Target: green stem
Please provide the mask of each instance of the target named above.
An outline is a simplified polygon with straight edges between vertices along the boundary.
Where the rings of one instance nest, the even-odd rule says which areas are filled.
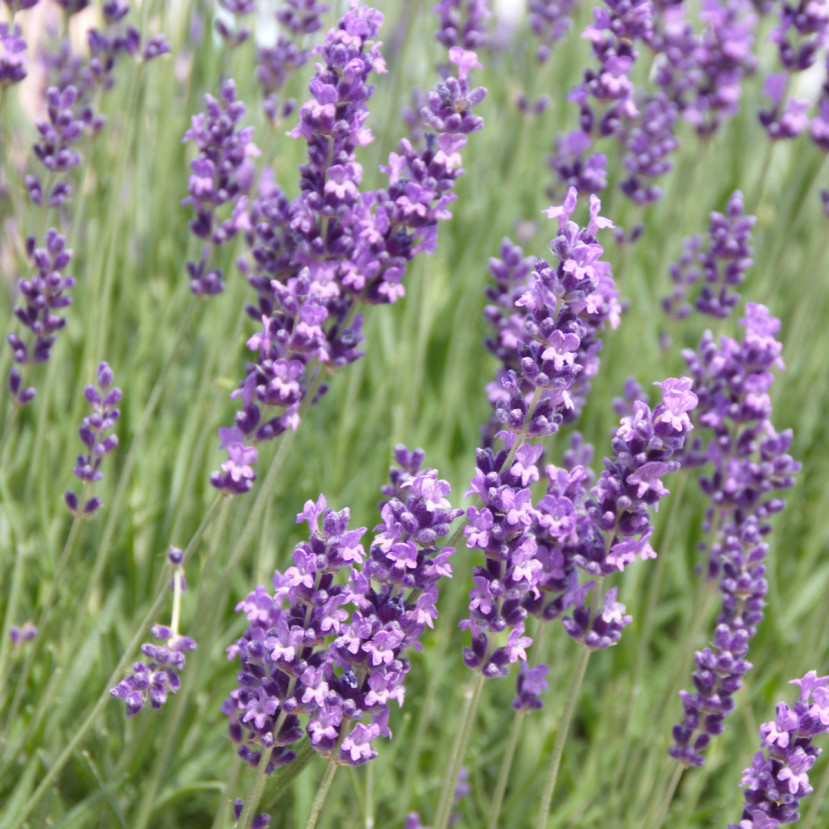
[[[104,690],[97,702],[77,731],[72,739],[54,761],[31,796],[26,802],[21,813],[17,817],[19,825],[28,817],[57,777],[93,725],[99,714],[110,699],[109,688],[113,686],[122,678],[122,674],[145,635],[146,631],[167,601],[167,586],[166,579],[163,588],[159,590],[155,600],[145,615],[127,646],[121,658],[105,684]],[[182,566],[189,560],[221,504],[225,500],[223,496],[217,496],[214,500],[196,532],[184,552]]]
[[[686,767],[683,764],[677,763],[672,775],[664,791],[663,795],[658,802],[658,807],[654,816],[653,822],[648,824],[649,829],[658,829],[661,827],[668,810],[672,802],[682,776]]]
[[[522,710],[515,713],[506,750],[501,763],[494,793],[490,805],[490,818],[486,829],[497,829],[500,814],[504,796],[522,725],[527,712]]]
[[[242,812],[237,823],[237,829],[250,829],[264,789],[267,775],[267,769],[274,747],[273,745],[263,752],[256,769],[254,778],[249,789]]]
[[[465,688],[466,703],[461,722],[461,726],[457,733],[447,774],[444,779],[435,825],[435,829],[446,829],[450,817],[458,776],[465,754],[480,699],[485,678],[482,672],[477,671],[475,683],[471,690]]]
[[[317,790],[304,829],[314,829],[322,812],[327,795],[339,765],[337,761],[341,745],[353,726],[353,723],[342,724],[339,735],[331,751],[331,757],[329,764]]]
[[[538,819],[536,825],[538,829],[545,829],[548,819],[564,748],[572,718],[580,692],[582,683],[592,651],[584,646],[573,675],[564,710],[559,725],[555,740],[542,795]]]
[[[237,755],[231,765],[227,775],[223,791],[225,795],[222,799],[213,821],[211,825],[211,829],[224,829],[227,820],[231,802],[228,793],[233,792],[236,786],[236,782],[242,763],[241,758]]]

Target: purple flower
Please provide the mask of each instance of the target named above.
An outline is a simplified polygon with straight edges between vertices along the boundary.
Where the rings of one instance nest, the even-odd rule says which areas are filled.
[[[13,647],[18,648],[25,643],[34,639],[37,634],[37,627],[31,621],[27,621],[21,626],[12,625],[9,630],[10,637]]]
[[[753,263],[752,257],[751,234],[757,217],[743,215],[743,198],[739,189],[730,197],[725,215],[715,212],[710,213],[711,222],[708,229],[708,244],[704,250],[700,236],[686,238],[683,243],[683,253],[679,260],[670,266],[669,272],[675,286],[671,295],[663,299],[663,308],[672,318],[681,319],[691,313],[692,307],[702,313],[721,318],[728,317],[740,298],[735,288],[745,280],[745,273]],[[689,298],[689,290],[698,284],[695,298]]]
[[[100,468],[104,457],[118,446],[118,437],[113,434],[107,434],[114,426],[120,415],[120,411],[115,407],[121,399],[122,393],[120,389],[112,386],[113,375],[108,363],[100,363],[97,372],[97,386],[87,385],[84,389],[84,394],[92,409],[92,414],[85,417],[79,431],[79,436],[88,453],[77,457],[77,463],[73,470],[75,475],[83,482],[84,487],[79,497],[74,491],[66,491],[64,498],[67,506],[77,519],[86,518],[95,512],[102,504],[99,497],[91,497],[81,506],[80,502],[88,486],[102,479],[103,473]]]
[[[330,757],[339,744],[338,761],[357,766],[377,756],[372,744],[379,737],[391,738],[388,721],[390,703],[403,704],[409,662],[403,655],[408,647],[420,648],[419,637],[435,620],[438,582],[452,573],[448,561],[454,549],[439,547],[436,543],[462,511],[448,507],[449,487],[433,470],[413,471],[394,468],[391,487],[407,493],[405,502],[394,495],[382,504],[381,518],[367,554],[361,542],[365,529],[349,530],[349,510],[329,510],[324,496],[306,503],[296,521],[307,521],[311,537],[294,548],[293,566],[274,574],[272,594],[261,585],[236,607],[247,614],[249,629],[228,650],[229,658],[239,657],[238,685],[221,709],[229,716],[231,736],[241,756],[254,767],[261,761],[261,748],[274,746],[269,769],[291,762],[295,755],[290,746],[303,735],[303,727],[316,751]],[[408,460],[414,456],[398,446],[397,457]]]
[[[569,220],[576,207],[577,191],[571,187],[564,205],[544,211],[548,217],[558,219],[558,233],[549,246],[559,263],[554,266],[542,259],[535,260],[532,271],[527,273],[530,260],[524,260],[521,251],[505,240],[502,244],[503,261],[491,260],[490,267],[497,284],[486,294],[493,304],[486,307],[485,317],[496,326],[496,333],[485,344],[502,362],[494,383],[487,387],[495,416],[488,429],[487,443],[501,425],[514,434],[542,435],[555,433],[563,422],[570,422],[578,416],[591,379],[598,368],[599,333],[608,323],[615,327],[621,309],[609,265],[601,259],[603,249],[594,236],[599,229],[613,226],[599,214],[600,202],[594,195],[590,201],[590,221],[584,229]]]
[[[259,197],[252,203],[247,237],[253,261],[239,263],[259,299],[246,310],[263,328],[247,342],[257,359],[248,363],[245,378],[233,395],[242,401],[235,423],[250,442],[270,440],[299,425],[300,409],[312,384],[316,391],[313,403],[328,389],[319,379],[321,363],[331,370],[359,359],[363,315],[355,312],[359,303],[391,304],[404,295],[404,279],[408,262],[420,252],[432,252],[436,248],[438,223],[450,217],[453,183],[462,172],[460,154],[468,133],[480,129],[482,122],[471,110],[485,96],[485,90],[469,86],[469,71],[478,64],[474,54],[454,47],[449,57],[458,67],[458,77],[448,77],[430,96],[423,116],[438,133],[417,150],[405,139],[381,171],[388,176],[388,186],[371,192],[362,189],[362,168],[355,153],[374,138],[366,125],[368,102],[375,88],[368,82],[373,72],[385,72],[385,64],[374,39],[383,17],[373,9],[353,6],[314,52],[320,57],[310,88],[312,97],[299,110],[299,122],[289,134],[308,144],[308,163],[300,167],[300,194],[291,201],[273,182],[271,172],[261,177]]]
[[[191,174],[188,184],[188,197],[181,202],[185,205],[192,204],[197,214],[188,225],[195,236],[207,242],[199,262],[188,261],[187,269],[191,279],[190,290],[199,295],[220,293],[223,289],[222,269],[208,267],[211,249],[225,244],[241,230],[247,230],[249,226],[246,195],[253,181],[254,167],[251,159],[261,153],[252,141],[253,127],[240,128],[239,123],[245,112],[244,104],[236,99],[236,89],[233,80],[228,80],[221,85],[219,99],[205,94],[206,112],[193,116],[191,128],[186,132],[183,141],[194,141],[199,153],[191,163]],[[227,204],[231,206],[230,215],[219,222],[217,210]]]
[[[762,620],[767,588],[764,563],[768,548],[769,518],[786,504],[776,493],[791,486],[800,465],[787,454],[792,438],[790,430],[779,435],[770,423],[771,407],[768,391],[774,379],[770,369],[783,367],[780,343],[774,338],[780,324],[764,306],[748,303],[743,324],[747,329],[742,343],[723,337],[718,348],[710,332],[705,333],[698,352],[684,351],[700,403],[693,417],[699,427],[697,437],[682,459],[687,468],[711,463],[713,471],[700,477],[700,487],[711,500],[703,529],[714,538],[708,549],[707,579],[718,579],[723,605],[712,645],[695,655],[694,693],[682,691],[683,721],[674,726],[670,754],[681,763],[699,766],[706,762],[703,752],[712,738],[724,730],[724,719],[735,707],[733,696],[742,685],[742,677],[752,666],[746,659],[750,640]]]
[[[437,15],[440,27],[435,34],[436,40],[448,48],[458,46],[467,50],[475,50],[486,46],[488,37],[484,23],[493,15],[486,0],[440,0],[432,8],[432,12]]]
[[[544,705],[540,695],[548,689],[548,683],[544,678],[549,671],[548,666],[541,664],[530,669],[526,662],[521,665],[516,684],[516,696],[512,701],[512,706],[515,710],[527,712],[540,709]]]
[[[0,88],[6,88],[23,80],[27,74],[25,58],[26,42],[21,35],[20,27],[2,23],[0,27]]]
[[[29,237],[26,242],[26,250],[33,267],[33,275],[28,279],[19,279],[20,302],[14,312],[15,316],[30,332],[26,341],[13,332],[8,335],[8,342],[11,348],[15,365],[10,370],[8,384],[11,395],[16,405],[22,406],[28,404],[35,397],[35,388],[25,386],[19,366],[26,368],[34,364],[48,361],[56,333],[66,325],[66,319],[55,312],[70,305],[73,300],[63,292],[75,286],[75,278],[61,274],[71,262],[73,251],[66,249],[66,238],[52,228],[45,233],[45,248],[35,248],[35,237]]]
[[[778,703],[776,720],[760,726],[761,750],[754,757],[751,767],[745,769],[740,785],[744,788],[745,805],[740,824],[730,823],[728,829],[775,829],[783,824],[796,822],[799,817],[798,809],[800,800],[812,791],[808,774],[822,750],[813,744],[813,737],[829,731],[829,695],[825,690],[829,677],[818,677],[815,671],[811,671],[802,678],[789,683],[800,686],[800,697],[792,709],[785,703]]]
[[[538,38],[539,42],[535,52],[536,60],[540,63],[544,63],[549,58],[553,45],[568,33],[571,23],[571,18],[577,6],[576,0],[530,0],[529,7],[529,20],[532,30]]]
[[[772,107],[758,110],[758,118],[771,140],[791,139],[797,136],[809,126],[809,119],[806,112],[809,105],[807,101],[798,99],[785,100],[788,83],[788,77],[785,73],[768,75],[762,92],[772,100]]]

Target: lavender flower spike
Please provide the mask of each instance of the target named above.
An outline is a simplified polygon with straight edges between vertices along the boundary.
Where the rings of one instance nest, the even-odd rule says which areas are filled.
[[[160,709],[168,699],[168,693],[175,693],[180,687],[180,673],[186,663],[186,652],[196,649],[196,641],[178,633],[181,599],[186,587],[182,563],[182,550],[172,547],[167,555],[173,570],[172,584],[173,600],[172,620],[170,626],[156,624],[151,629],[152,636],[165,644],[159,645],[144,642],[141,647],[141,652],[151,660],[147,663],[134,662],[132,673],[110,690],[110,695],[125,702],[127,718],[132,717],[139,713],[149,701],[153,709]]]
[[[73,491],[67,491],[64,497],[66,505],[76,518],[86,518],[95,512],[102,504],[99,497],[91,497],[81,506],[80,501],[87,486],[98,481],[104,476],[100,468],[103,458],[118,446],[118,437],[113,434],[107,435],[121,414],[115,407],[122,397],[121,389],[112,386],[113,375],[108,363],[100,363],[97,373],[97,387],[88,384],[83,391],[93,410],[92,414],[85,417],[79,431],[80,438],[87,450],[87,455],[78,455],[74,473],[84,484],[80,497]]]
[[[729,829],[775,829],[786,823],[796,822],[799,818],[798,807],[802,798],[813,791],[809,783],[808,773],[822,750],[813,744],[814,737],[829,732],[829,676],[818,677],[815,671],[810,671],[804,677],[789,682],[800,687],[800,697],[792,709],[784,701],[777,705],[775,720],[762,725],[760,729],[761,750],[755,754],[751,767],[746,769],[740,785],[745,788],[745,805],[740,823],[729,823]]]
[[[14,312],[17,318],[30,332],[27,342],[15,333],[8,334],[8,342],[12,350],[15,365],[11,368],[8,383],[12,398],[16,405],[22,406],[28,404],[35,397],[35,389],[24,385],[23,374],[17,366],[26,367],[34,363],[46,362],[50,356],[56,333],[66,325],[66,319],[53,312],[69,306],[73,300],[63,292],[75,286],[75,278],[61,274],[71,262],[73,251],[66,249],[66,239],[53,228],[46,232],[44,248],[35,248],[35,237],[29,237],[26,242],[26,250],[35,273],[28,279],[21,279],[18,284],[22,300]]]
[[[250,621],[245,634],[227,649],[229,658],[239,657],[238,686],[221,708],[229,719],[230,735],[243,759],[256,768],[261,762],[264,749],[271,749],[267,772],[294,759],[293,745],[306,731],[316,752],[349,765],[361,765],[377,756],[371,743],[378,737],[392,737],[388,725],[390,703],[403,704],[409,663],[403,654],[408,647],[420,648],[419,637],[437,616],[436,604],[439,579],[450,576],[452,548],[440,548],[436,542],[460,513],[448,504],[449,486],[432,470],[419,470],[423,455],[398,446],[395,454],[402,468],[391,470],[391,487],[384,488],[381,519],[367,554],[361,541],[366,529],[348,529],[349,510],[329,510],[324,496],[306,503],[296,522],[308,522],[310,539],[296,546],[292,566],[273,576],[274,593],[260,585],[236,606]]]
[[[239,128],[238,124],[245,112],[245,105],[236,98],[236,89],[233,80],[227,80],[221,86],[218,99],[205,94],[206,112],[193,116],[191,128],[184,135],[183,142],[194,141],[199,154],[191,163],[191,174],[188,184],[188,197],[181,201],[183,205],[193,204],[197,215],[189,223],[190,230],[198,238],[206,242],[200,261],[187,263],[191,292],[200,295],[215,295],[224,289],[221,269],[209,267],[210,249],[225,244],[241,230],[247,230],[250,226],[246,209],[248,192],[253,181],[254,167],[251,159],[261,153],[252,140],[253,127]],[[230,216],[219,219],[218,210],[227,204],[231,205]]]
[[[2,23],[0,27],[0,90],[22,81],[27,75],[25,59],[26,42],[21,35],[20,27]]]

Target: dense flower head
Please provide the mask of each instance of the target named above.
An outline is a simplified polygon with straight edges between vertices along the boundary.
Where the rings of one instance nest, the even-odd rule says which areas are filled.
[[[269,770],[294,760],[292,745],[306,732],[315,751],[349,765],[361,765],[377,755],[371,743],[379,737],[392,737],[388,725],[390,703],[403,704],[409,661],[402,655],[409,646],[419,649],[420,634],[434,623],[439,579],[452,574],[448,561],[453,549],[436,547],[437,534],[445,534],[458,512],[447,507],[448,485],[438,479],[436,470],[424,470],[407,479],[403,488],[412,490],[405,504],[395,497],[383,503],[382,520],[367,553],[361,541],[366,529],[348,529],[349,510],[329,510],[324,496],[306,503],[296,520],[308,522],[310,539],[295,546],[292,566],[273,575],[273,594],[261,585],[236,607],[247,615],[249,629],[228,650],[229,658],[239,658],[238,685],[221,709],[230,719],[230,733],[241,757],[255,767],[260,762],[263,748],[273,747]]]
[[[386,71],[375,37],[383,17],[377,11],[354,4],[314,52],[320,57],[310,87],[312,98],[301,107],[298,125],[289,133],[308,144],[308,163],[300,167],[300,194],[291,201],[274,182],[272,171],[264,173],[250,211],[250,225],[246,233],[252,259],[238,262],[259,299],[246,310],[263,328],[247,341],[257,358],[247,364],[246,378],[232,395],[242,402],[235,421],[247,444],[271,439],[300,425],[300,409],[311,385],[315,390],[314,403],[327,391],[321,372],[350,364],[361,357],[362,314],[356,312],[360,304],[392,304],[405,294],[403,283],[408,262],[419,253],[436,249],[438,222],[449,218],[454,182],[462,173],[460,153],[466,142],[466,134],[480,128],[481,120],[470,108],[484,98],[485,90],[469,88],[469,71],[478,63],[474,54],[458,48],[450,49],[450,58],[457,67],[457,77],[448,77],[431,96],[423,115],[440,134],[430,134],[419,149],[404,139],[381,172],[388,177],[388,185],[372,191],[361,190],[362,169],[355,152],[373,138],[366,122],[373,85],[368,82],[372,72]]]
[[[781,323],[764,306],[748,302],[742,323],[747,331],[741,342],[723,336],[718,347],[710,332],[706,332],[697,352],[683,352],[694,380],[694,391],[699,395],[699,406],[694,415],[699,434],[683,458],[684,467],[713,466],[700,477],[700,487],[711,501],[703,528],[713,540],[702,549],[708,554],[707,579],[717,580],[722,598],[722,607],[712,645],[695,655],[694,692],[681,692],[684,719],[674,726],[671,755],[681,763],[698,766],[705,763],[704,751],[712,738],[724,730],[724,719],[735,707],[733,696],[742,685],[742,676],[752,667],[746,658],[750,641],[762,620],[766,594],[765,561],[768,550],[769,518],[786,505],[779,493],[792,486],[800,466],[788,453],[792,439],[791,429],[778,434],[770,421],[772,410],[769,391],[774,379],[771,369],[782,368],[781,345],[775,336]]]
[[[69,86],[62,90],[51,86],[46,93],[48,120],[42,119],[35,122],[40,137],[33,147],[33,151],[49,173],[63,173],[77,166],[81,161],[81,155],[71,146],[82,137],[84,122],[76,117],[74,108],[79,95],[76,87]]]
[[[25,245],[32,267],[32,275],[27,279],[19,280],[20,301],[14,312],[15,316],[30,332],[26,340],[15,333],[9,333],[8,338],[14,363],[10,371],[8,384],[12,399],[18,405],[26,405],[35,397],[35,389],[24,385],[22,372],[17,367],[45,362],[49,359],[56,333],[66,325],[66,319],[56,312],[70,305],[72,300],[65,292],[76,284],[74,278],[63,273],[72,260],[72,251],[66,248],[66,238],[52,228],[47,231],[44,240],[45,246],[37,249],[34,237],[29,237]]]
[[[544,63],[550,56],[553,45],[568,33],[571,23],[571,18],[577,6],[576,0],[530,0],[528,11],[530,26],[540,42],[535,51],[535,56],[539,63]]]
[[[490,268],[498,284],[486,294],[491,302],[484,314],[496,329],[485,345],[502,361],[495,382],[487,387],[495,418],[490,431],[501,426],[512,432],[539,435],[551,434],[578,416],[591,380],[598,368],[599,334],[608,325],[617,326],[621,309],[609,264],[602,259],[603,249],[596,239],[597,230],[612,227],[612,223],[599,215],[601,204],[596,196],[591,196],[589,223],[583,228],[570,219],[577,206],[577,189],[571,188],[563,205],[547,209],[546,215],[557,220],[559,230],[549,247],[558,261],[554,266],[542,259],[535,259],[531,271],[520,250],[505,239],[502,248],[503,260],[491,260]]]
[[[725,214],[712,211],[705,248],[700,236],[687,237],[683,243],[683,252],[679,260],[670,266],[669,272],[675,287],[671,295],[663,299],[663,309],[678,320],[687,317],[693,309],[717,318],[724,318],[730,315],[740,298],[736,288],[744,282],[746,271],[753,265],[751,235],[757,217],[744,215],[743,198],[739,190],[731,194]],[[688,296],[693,291],[697,296]]]
[[[661,383],[663,401],[652,409],[637,394],[631,413],[623,417],[612,441],[613,455],[605,460],[605,469],[594,483],[589,465],[593,448],[574,435],[561,467],[546,466],[547,491],[537,505],[537,521],[534,528],[538,559],[542,566],[535,593],[528,593],[521,603],[528,613],[549,621],[560,617],[568,633],[590,649],[603,649],[616,643],[630,618],[612,590],[604,596],[601,608],[594,608],[588,594],[596,587],[595,579],[623,570],[637,558],[645,560],[656,556],[648,541],[652,533],[650,513],[658,508],[658,501],[669,493],[660,480],[679,466],[671,457],[680,452],[691,429],[689,414],[697,402],[689,378],[670,378]]]
[[[97,372],[97,385],[86,385],[83,392],[93,412],[84,418],[79,430],[79,436],[86,450],[86,455],[78,455],[73,472],[85,485],[80,497],[73,491],[67,491],[64,496],[66,504],[76,518],[85,518],[93,513],[102,505],[99,497],[91,497],[81,506],[80,499],[83,495],[86,487],[102,479],[101,465],[104,457],[114,451],[118,444],[117,435],[107,433],[111,431],[120,416],[120,412],[116,407],[122,396],[121,389],[112,386],[113,375],[108,363],[100,363]]]
[[[127,718],[132,717],[139,713],[148,703],[156,710],[161,708],[167,700],[169,694],[177,692],[181,685],[180,673],[185,665],[187,652],[195,649],[197,643],[190,637],[174,635],[170,628],[162,625],[154,625],[151,631],[154,638],[165,644],[144,643],[141,647],[142,653],[150,659],[147,663],[135,662],[132,667],[132,673],[110,690],[110,696],[125,701]]]
[[[746,0],[705,0],[699,18],[703,24],[701,32],[696,31],[690,13],[680,4],[665,10],[663,25],[651,44],[657,54],[655,69],[656,82],[678,107],[684,118],[694,126],[699,135],[704,137],[713,134],[725,120],[738,112],[741,95],[741,85],[744,78],[756,70],[756,59],[753,52],[756,17],[751,3]]]
[[[607,157],[604,153],[590,152],[593,147],[591,137],[580,128],[568,133],[560,134],[556,137],[554,151],[547,158],[548,164],[563,187],[575,187],[581,195],[601,192],[607,185]]]
[[[808,774],[822,750],[813,744],[814,736],[829,732],[829,676],[819,677],[815,671],[809,671],[804,677],[789,682],[800,687],[799,697],[793,708],[783,701],[776,706],[776,720],[762,724],[759,731],[761,750],[755,754],[751,766],[745,770],[740,784],[744,789],[745,805],[740,823],[729,823],[729,829],[776,829],[786,823],[796,822],[799,817],[798,809],[802,798],[812,792]]]
[[[716,514],[732,516],[739,524],[749,515],[756,515],[764,532],[768,532],[767,520],[785,504],[777,494],[793,485],[794,476],[801,466],[787,453],[793,439],[790,429],[778,434],[771,422],[772,407],[769,393],[774,377],[772,370],[785,368],[781,357],[782,345],[775,337],[780,324],[764,306],[748,302],[745,316],[741,321],[746,330],[741,342],[722,336],[719,346],[710,332],[706,332],[697,351],[687,350],[683,353],[694,381],[694,390],[700,401],[695,419],[699,426],[697,438],[685,454],[682,465],[689,467],[711,464],[713,469],[700,477],[700,486],[712,502],[706,525],[711,526]],[[717,549],[715,545],[709,552],[709,579],[718,575]]]
[[[485,23],[492,15],[488,0],[440,0],[432,8],[433,13],[437,15],[439,22],[439,28],[435,34],[436,40],[448,48],[459,46],[464,49],[475,50],[485,46],[487,42],[487,33]]]
[[[679,141],[674,132],[678,114],[677,106],[661,91],[638,102],[639,115],[634,119],[625,139],[625,154],[624,164],[630,175],[620,184],[621,191],[638,205],[658,201],[662,195],[661,189],[648,181],[669,171],[674,167],[668,156],[679,148]]]
[[[0,88],[4,88],[20,82],[25,78],[27,74],[25,57],[26,41],[21,35],[21,30],[19,26],[2,23],[0,27]]]
[[[236,87],[231,79],[221,84],[218,99],[209,94],[205,95],[206,111],[193,116],[191,128],[186,132],[183,141],[194,141],[199,155],[190,163],[191,175],[188,182],[188,196],[181,204],[192,204],[197,214],[189,223],[190,230],[198,238],[207,242],[199,262],[188,262],[187,267],[191,279],[190,290],[197,294],[216,294],[223,290],[222,269],[209,267],[210,246],[217,247],[226,243],[240,231],[249,228],[246,194],[252,185],[255,169],[251,159],[261,154],[252,140],[253,128],[238,125],[245,113],[245,105],[236,98]],[[229,217],[220,220],[216,210],[229,203],[231,208]]]

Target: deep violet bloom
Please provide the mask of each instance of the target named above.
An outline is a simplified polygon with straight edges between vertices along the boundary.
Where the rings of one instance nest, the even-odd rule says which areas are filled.
[[[448,54],[457,67],[457,77],[448,77],[431,93],[422,114],[430,129],[435,131],[418,150],[405,140],[381,170],[388,178],[388,186],[372,191],[361,190],[362,170],[356,151],[374,139],[366,123],[373,86],[368,81],[373,73],[386,71],[375,37],[383,17],[376,10],[353,5],[315,51],[319,58],[310,88],[312,97],[299,110],[299,122],[288,134],[308,144],[308,163],[300,167],[300,194],[291,201],[274,183],[272,171],[262,176],[258,196],[251,205],[250,230],[246,233],[252,260],[239,262],[259,300],[247,311],[262,327],[247,343],[256,356],[246,366],[246,377],[232,396],[242,403],[235,422],[249,444],[272,439],[299,426],[301,405],[312,390],[312,404],[328,390],[322,374],[359,359],[362,323],[359,304],[391,304],[405,294],[403,282],[408,262],[419,253],[436,249],[438,223],[449,218],[455,179],[462,173],[460,153],[468,133],[480,130],[483,121],[471,109],[484,98],[485,90],[469,86],[469,72],[478,64],[475,54],[455,47]]]
[[[676,105],[684,118],[692,124],[700,136],[706,137],[714,133],[725,120],[738,112],[741,95],[741,85],[744,78],[756,70],[756,61],[753,50],[756,16],[749,0],[705,0],[698,18],[688,12],[682,3],[666,9],[660,19],[661,24],[649,44],[656,54],[654,68],[656,83]],[[703,23],[699,32],[696,25],[697,19]]]
[[[712,644],[695,655],[694,692],[681,692],[684,720],[674,726],[670,754],[682,764],[700,766],[706,761],[703,752],[712,738],[724,730],[724,719],[735,707],[733,696],[742,685],[742,677],[752,666],[746,659],[749,643],[763,617],[766,590],[765,561],[768,550],[769,518],[786,505],[778,493],[792,486],[800,465],[787,454],[793,437],[790,429],[778,435],[770,420],[772,409],[768,391],[774,379],[773,368],[783,368],[781,345],[775,336],[780,324],[764,306],[748,303],[742,323],[747,330],[742,343],[723,336],[718,347],[709,331],[704,335],[698,351],[683,351],[700,401],[694,418],[698,426],[697,437],[683,457],[684,467],[711,465],[714,469],[700,477],[701,490],[711,499],[703,529],[714,539],[704,551],[708,556],[706,579],[718,581],[723,605]]]
[[[35,397],[35,388],[25,385],[23,374],[19,367],[27,367],[33,364],[45,362],[49,359],[57,331],[65,327],[66,319],[57,312],[71,304],[71,298],[64,293],[75,285],[74,278],[63,273],[72,261],[72,251],[66,248],[66,238],[51,227],[45,235],[45,247],[36,249],[34,237],[28,237],[26,244],[26,251],[31,263],[33,272],[30,278],[19,280],[20,301],[14,312],[15,316],[30,332],[25,340],[15,333],[10,333],[7,338],[13,355],[14,364],[10,370],[8,385],[13,401],[20,406],[28,404]]]
[[[693,310],[718,318],[729,316],[741,297],[736,289],[745,281],[746,270],[753,264],[751,238],[756,217],[744,215],[743,197],[739,189],[730,196],[725,215],[718,212],[711,212],[706,245],[698,235],[684,239],[680,259],[670,265],[669,272],[674,285],[673,292],[662,300],[663,308],[668,315],[678,319],[686,318]]]
[[[689,378],[671,378],[661,383],[663,401],[653,409],[638,401],[633,416],[624,418],[613,439],[613,455],[605,461],[605,470],[589,490],[590,472],[578,462],[587,460],[588,454],[577,440],[562,469],[547,465],[548,492],[534,504],[529,485],[540,478],[537,464],[542,447],[524,443],[514,452],[478,449],[476,473],[468,493],[478,495],[481,505],[468,508],[465,532],[468,548],[482,550],[486,564],[474,567],[469,607],[470,617],[459,624],[471,632],[472,643],[462,651],[466,666],[489,677],[506,676],[512,663],[526,660],[526,650],[533,641],[525,634],[525,618],[530,614],[549,620],[560,617],[569,635],[591,649],[603,649],[615,644],[631,618],[617,600],[615,587],[608,591],[598,612],[594,614],[586,594],[596,586],[595,579],[624,569],[637,558],[656,557],[648,542],[652,529],[650,513],[668,492],[660,479],[680,466],[670,456],[681,450],[692,425],[688,413],[697,403]],[[519,707],[536,707],[539,676],[533,674],[524,699],[525,676],[518,689]],[[506,446],[510,447],[515,436],[509,435]],[[580,582],[578,570],[589,580]]]
[[[233,80],[226,80],[220,87],[218,100],[209,94],[205,95],[205,112],[193,116],[191,128],[186,132],[183,141],[194,141],[199,155],[190,163],[191,175],[188,182],[188,197],[181,203],[195,207],[196,215],[188,225],[197,238],[206,241],[200,260],[187,262],[191,291],[198,295],[213,295],[223,291],[223,270],[210,265],[211,250],[226,243],[240,231],[249,228],[246,194],[251,187],[255,170],[251,159],[261,154],[252,140],[253,128],[238,126],[245,112],[245,105],[236,98],[236,88]],[[229,215],[221,219],[217,211],[226,205],[230,206]]]
[[[12,26],[3,22],[0,26],[0,88],[5,88],[23,80],[27,74],[25,56],[26,42],[22,36],[20,27],[16,25]]]
[[[87,487],[102,479],[103,473],[100,468],[104,457],[114,451],[118,444],[118,437],[114,434],[109,434],[120,416],[120,412],[116,407],[122,396],[121,389],[112,386],[113,375],[108,363],[101,363],[97,370],[97,386],[87,385],[84,389],[84,394],[92,409],[92,413],[84,418],[79,430],[79,436],[86,449],[86,455],[77,455],[77,463],[73,470],[74,474],[82,481],[84,486],[79,496],[73,491],[67,491],[64,497],[66,505],[76,518],[86,518],[95,512],[101,505],[100,497],[92,497],[80,504]]]
[[[530,0],[528,11],[531,29],[538,38],[539,43],[535,51],[536,60],[540,63],[544,63],[549,57],[555,43],[566,35],[572,22],[571,17],[577,6],[577,0]]]
[[[601,205],[598,198],[591,195],[588,224],[580,228],[571,218],[577,207],[577,190],[572,187],[563,205],[549,208],[544,214],[557,220],[559,230],[550,243],[553,265],[543,259],[524,259],[521,249],[503,239],[501,250],[502,260],[492,259],[489,266],[496,284],[488,289],[485,317],[496,330],[485,346],[502,361],[494,382],[487,389],[494,412],[485,443],[502,427],[517,434],[542,435],[555,433],[564,422],[572,422],[579,414],[592,377],[599,368],[600,333],[608,324],[616,328],[621,310],[609,264],[601,258],[604,250],[595,237],[599,229],[612,228],[612,223],[599,215]]]
[[[173,568],[172,588],[174,605],[171,626],[156,624],[151,629],[152,637],[164,644],[143,643],[141,647],[142,653],[150,659],[147,663],[135,662],[132,667],[132,673],[110,689],[110,696],[125,701],[127,718],[135,716],[149,703],[155,709],[160,709],[168,699],[168,694],[177,692],[180,687],[180,674],[186,663],[186,653],[196,648],[196,642],[192,638],[180,635],[177,627],[182,595],[185,589],[185,582],[180,549],[171,548],[168,558]]]
[[[492,13],[489,7],[489,0],[440,0],[432,8],[432,12],[438,16],[439,28],[435,35],[436,40],[448,48],[458,46],[467,50],[477,50],[487,45],[487,35],[485,21],[492,17]]]
[[[230,734],[242,758],[255,767],[261,761],[263,749],[272,749],[268,770],[291,762],[296,755],[291,746],[306,732],[315,751],[349,765],[361,765],[377,756],[371,744],[377,737],[392,737],[388,725],[390,702],[402,705],[405,693],[404,680],[411,666],[403,654],[408,647],[420,648],[419,639],[425,628],[434,625],[439,579],[452,575],[449,559],[454,550],[435,544],[461,510],[452,510],[446,499],[450,489],[434,470],[412,471],[411,463],[408,470],[393,470],[391,487],[409,491],[405,503],[394,496],[383,503],[380,523],[367,553],[361,541],[366,528],[348,529],[349,510],[330,510],[323,495],[307,504],[296,520],[309,523],[310,538],[295,547],[292,566],[273,575],[273,594],[261,585],[236,607],[248,616],[247,632],[228,649],[228,657],[239,659],[238,685],[221,709],[229,717]],[[397,447],[397,458],[412,459],[405,447]]]
[[[740,823],[729,823],[729,829],[776,829],[786,823],[796,822],[799,818],[798,808],[803,797],[812,792],[808,774],[822,749],[812,744],[814,737],[829,732],[829,676],[819,677],[814,670],[789,683],[800,687],[799,699],[792,708],[786,702],[777,703],[775,720],[763,724],[759,731],[761,750],[755,754],[751,766],[745,770],[740,784],[744,789],[745,805]]]

